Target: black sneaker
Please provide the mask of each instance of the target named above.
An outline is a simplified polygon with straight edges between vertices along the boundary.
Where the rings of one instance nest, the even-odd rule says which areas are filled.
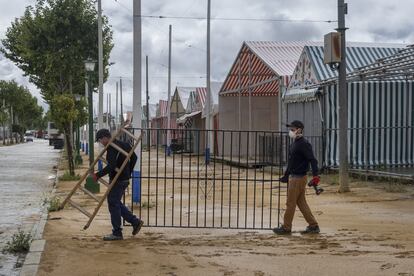
[[[307,226],[307,228],[303,231],[300,233],[305,234],[316,234],[320,233],[320,229],[318,225],[314,226]]]
[[[282,226],[272,229],[275,234],[282,235],[286,235],[291,234],[291,230],[288,230],[286,229]]]
[[[139,220],[137,224],[135,225],[133,225],[133,229],[132,234],[134,236],[139,233],[140,230],[144,223],[142,220]]]
[[[103,237],[104,242],[105,241],[110,241],[123,240],[123,236],[122,235],[120,236],[112,234],[110,234]]]

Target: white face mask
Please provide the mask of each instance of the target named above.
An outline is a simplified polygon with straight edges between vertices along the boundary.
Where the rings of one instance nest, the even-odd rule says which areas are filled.
[[[289,137],[293,139],[295,139],[297,135],[295,131],[291,130],[289,132]]]

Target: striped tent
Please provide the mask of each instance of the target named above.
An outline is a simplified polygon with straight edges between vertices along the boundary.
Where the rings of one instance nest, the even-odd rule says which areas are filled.
[[[218,121],[220,128],[230,130],[280,131],[280,100],[279,90],[288,84],[304,46],[309,45],[322,45],[322,43],[301,41],[297,42],[271,41],[261,42],[248,41],[244,42],[219,92],[218,117]]]
[[[348,134],[349,146],[348,150],[349,162],[353,167],[360,167],[364,166],[375,167],[414,165],[414,92],[413,81],[370,81],[368,82],[354,82],[348,83],[348,110],[349,114],[348,123],[349,127]],[[324,103],[326,112],[326,156],[327,166],[332,167],[338,166],[338,117],[337,110],[338,103],[337,85],[325,87],[326,94]]]
[[[403,121],[387,121],[388,119],[404,117],[407,111],[412,110],[411,97],[411,83],[402,81],[373,81],[369,82],[348,82],[349,129],[348,133],[349,143],[349,162],[353,167],[366,166],[393,165],[403,165],[412,162],[400,153],[411,150],[403,143],[397,143],[401,137],[405,137],[403,141],[409,141],[410,136],[406,135],[412,126],[412,122],[407,118]],[[337,135],[338,127],[336,85],[317,86],[326,80],[337,77],[337,71],[332,69],[323,63],[323,47],[309,46],[305,47],[284,97],[286,121],[298,119],[303,121],[305,125],[305,134],[315,139],[321,137],[318,141],[315,140],[314,147],[318,149],[319,160],[323,161],[325,166],[334,167],[338,166],[338,139]],[[349,43],[347,49],[347,74],[353,72],[376,61],[393,55],[399,52],[405,45],[393,44]],[[402,103],[407,106],[402,107]]]
[[[250,88],[252,96],[273,96],[278,95],[281,77],[284,85],[287,86],[296,64],[305,45],[323,45],[318,42],[293,41],[295,42],[273,41],[248,41],[243,43],[242,47],[237,56],[224,82],[220,92],[220,96],[237,96],[241,90],[242,96],[247,96]]]
[[[156,129],[160,129],[161,131],[155,132],[157,131],[152,131],[151,143],[156,144],[165,145],[167,140],[167,132],[162,130],[165,129],[177,129],[181,128],[177,124],[176,119],[172,117],[170,119],[170,126],[168,126],[168,101],[164,100],[159,100],[156,110],[156,117],[152,119],[151,128]],[[170,134],[172,139],[176,138],[180,135],[179,131],[174,131]]]

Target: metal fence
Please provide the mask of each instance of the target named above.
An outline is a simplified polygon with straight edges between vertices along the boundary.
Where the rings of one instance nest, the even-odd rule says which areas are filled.
[[[285,133],[256,131],[197,130],[191,129],[130,129],[137,135],[139,131],[154,141],[162,141],[158,137],[171,137],[171,151],[162,143],[156,143],[148,147],[142,147],[140,154],[140,175],[134,175],[134,181],[140,185],[132,185],[132,199],[130,203],[130,207],[136,215],[142,218],[147,226],[166,227],[224,228],[247,229],[269,229],[279,225],[281,212],[281,196],[286,195],[286,186],[277,181],[283,172],[283,166],[286,162],[289,140]],[[206,140],[210,141],[210,152],[206,154]]]

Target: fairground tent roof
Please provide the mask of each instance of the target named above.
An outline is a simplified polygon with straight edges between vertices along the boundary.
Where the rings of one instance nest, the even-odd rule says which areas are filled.
[[[177,92],[180,100],[183,106],[183,108],[186,108],[188,103],[188,101],[190,97],[191,92],[196,90],[196,87],[181,87],[177,86],[175,92]]]
[[[306,59],[301,58],[299,63],[295,69],[295,72],[285,96],[284,97],[284,102],[301,102],[312,101],[316,99],[318,85],[325,81],[333,78],[337,78],[338,74],[337,70],[333,69],[328,65],[323,62],[323,46],[305,46],[302,55],[306,55]],[[359,43],[351,42],[346,49],[347,60],[346,65],[347,73],[350,73],[359,68],[375,62],[375,61],[398,53],[405,45],[400,44],[368,43]],[[295,76],[298,74],[314,75],[315,77],[314,83],[307,85],[295,85]],[[306,61],[304,60],[309,60],[309,67],[308,72],[300,72],[302,65],[301,63]]]
[[[414,80],[414,45],[410,45],[405,48],[401,49],[396,53],[386,57],[377,59],[376,61],[370,64],[360,67],[359,67],[347,75],[347,80],[350,81],[373,80]],[[335,79],[332,81],[336,81]]]
[[[284,85],[287,85],[296,65],[304,46],[309,45],[322,45],[322,42],[296,41],[291,42],[281,41],[246,41],[242,46],[221,88],[220,93],[221,96],[235,96],[241,91],[243,96],[247,96],[250,90],[253,96],[269,96],[277,95],[279,91],[279,83],[282,78]]]
[[[369,64],[374,62],[379,59],[395,54],[406,45],[394,44],[378,46],[374,44],[373,45],[362,47],[355,47],[353,46],[347,47],[346,52],[347,61],[346,68],[347,73],[352,72],[358,68]],[[307,46],[303,48],[308,54],[315,69],[319,82],[333,77],[338,77],[338,70],[333,70],[327,65],[323,63],[323,59],[324,51],[323,47],[319,46]]]

